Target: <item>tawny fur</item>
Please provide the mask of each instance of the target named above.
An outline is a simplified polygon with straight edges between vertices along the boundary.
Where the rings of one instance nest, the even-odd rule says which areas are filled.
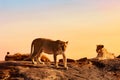
[[[97,45],[96,51],[98,54],[96,58],[100,60],[109,59],[114,59],[115,58],[114,54],[108,52],[107,49],[104,48],[104,45]]]
[[[31,45],[31,52],[30,56],[32,60],[33,65],[34,64],[37,64],[37,62],[41,63],[43,63],[41,60],[42,51],[43,52],[49,54],[53,54],[55,65],[57,68],[58,66],[57,59],[57,55],[62,54],[63,56],[64,63],[64,67],[67,68],[67,60],[65,54],[66,49],[68,42],[66,42],[59,40],[54,40],[42,38],[38,38],[34,40],[33,41]],[[35,63],[35,59],[38,61],[36,62]]]

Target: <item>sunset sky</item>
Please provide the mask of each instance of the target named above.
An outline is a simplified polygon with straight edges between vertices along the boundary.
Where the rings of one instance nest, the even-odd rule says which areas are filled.
[[[0,57],[1,55],[0,60],[3,60],[5,55],[8,51],[12,54],[19,52],[20,53],[30,53],[30,47],[32,40],[39,37],[42,38],[49,38],[55,40],[59,39],[65,41],[69,41],[68,47],[66,53],[67,57],[70,58],[78,59],[84,57],[92,58],[96,56],[97,55],[95,50],[97,44],[104,44],[106,49],[110,52],[115,53],[116,56],[120,54],[120,0],[0,0]]]

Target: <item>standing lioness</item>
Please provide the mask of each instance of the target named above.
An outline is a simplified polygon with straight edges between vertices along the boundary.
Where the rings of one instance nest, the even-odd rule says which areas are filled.
[[[65,54],[65,52],[68,42],[69,41],[65,42],[60,40],[56,40],[56,41],[48,39],[42,38],[38,38],[34,40],[33,41],[31,45],[31,56],[30,56],[32,60],[32,63],[36,64],[35,60],[33,59],[37,58],[35,59],[40,63],[44,63],[42,62],[41,61],[41,56],[42,52],[49,54],[53,54],[55,65],[57,68],[58,66],[57,59],[57,55],[62,54],[63,56],[64,67],[67,68],[67,60]]]

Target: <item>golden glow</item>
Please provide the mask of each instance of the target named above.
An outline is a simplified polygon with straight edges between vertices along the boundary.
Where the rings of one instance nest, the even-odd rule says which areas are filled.
[[[120,42],[120,6],[120,2],[112,1],[104,1],[104,0],[88,3],[90,2],[79,1],[75,0],[77,1],[69,2],[64,2],[51,4],[50,2],[46,3],[50,5],[47,6],[44,2],[45,5],[39,5],[39,3],[36,4],[38,5],[32,5],[30,2],[26,7],[25,4],[23,8],[23,3],[19,4],[19,6],[15,7],[16,6],[9,3],[9,5],[4,5],[0,8],[2,9],[0,12],[0,22],[1,20],[0,27],[0,38],[1,36],[0,45],[0,56],[5,55],[8,50],[12,53],[20,52],[21,53],[29,53],[30,51],[30,45],[33,39],[37,37],[49,38],[54,40],[58,39],[62,40],[69,41],[68,49],[67,49],[66,53],[67,57],[71,58],[78,59],[82,57],[86,57],[91,58],[96,56],[97,55],[95,51],[97,43],[98,44],[103,44],[108,50],[109,51],[115,53],[116,57],[120,52],[119,48],[120,46],[119,40]],[[85,3],[83,4],[80,3]]]

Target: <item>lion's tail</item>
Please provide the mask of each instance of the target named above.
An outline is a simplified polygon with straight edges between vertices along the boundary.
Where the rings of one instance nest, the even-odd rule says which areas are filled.
[[[32,56],[34,49],[34,42],[32,42],[31,47],[30,57],[31,56]]]

